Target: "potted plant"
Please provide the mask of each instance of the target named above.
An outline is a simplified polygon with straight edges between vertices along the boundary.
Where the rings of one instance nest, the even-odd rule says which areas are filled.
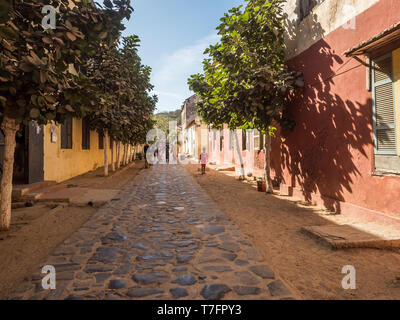
[[[258,178],[257,181],[257,188],[259,192],[266,192],[266,181],[261,178]]]

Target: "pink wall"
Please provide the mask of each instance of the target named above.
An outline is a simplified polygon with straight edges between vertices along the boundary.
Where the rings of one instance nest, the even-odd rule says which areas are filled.
[[[371,94],[366,88],[366,68],[353,59],[347,58],[342,54],[349,48],[377,34],[400,20],[400,1],[390,0],[383,0],[356,17],[356,30],[339,28],[290,61],[289,65],[292,70],[303,71],[306,86],[298,91],[291,101],[290,112],[298,124],[293,132],[279,132],[279,138],[273,140],[273,166],[276,178],[281,182],[300,191],[305,199],[310,200],[314,199],[314,195],[323,196],[320,200],[328,208],[342,211],[342,203],[331,199],[337,200],[400,217],[399,197],[400,193],[400,177],[378,177],[372,175],[373,169],[372,99]]]
[[[281,190],[292,190],[294,195],[321,205],[338,212],[352,214],[367,214],[373,220],[379,216],[400,219],[400,177],[383,177],[373,176],[372,96],[366,87],[366,68],[353,59],[344,57],[343,53],[348,49],[377,34],[400,20],[400,0],[383,0],[356,17],[356,30],[340,27],[305,51],[288,62],[290,69],[303,72],[306,86],[298,91],[291,99],[289,111],[297,123],[294,131],[290,132],[278,130],[277,138],[273,138],[272,161],[273,175],[276,181],[281,183]],[[252,143],[251,151],[241,151],[245,166],[248,166],[249,152],[254,154],[254,176],[263,176],[263,152],[255,151]],[[215,158],[222,163],[224,159],[219,150],[219,134],[217,134],[217,147]],[[225,149],[229,141],[229,132],[225,130]],[[317,23],[312,30],[320,31]],[[241,132],[238,140],[241,147]],[[237,172],[241,168],[237,163]],[[210,154],[213,153],[210,143]]]

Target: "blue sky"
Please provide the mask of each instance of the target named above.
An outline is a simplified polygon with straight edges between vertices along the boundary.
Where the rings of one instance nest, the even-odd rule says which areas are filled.
[[[129,22],[125,23],[127,28],[123,35],[137,34],[141,40],[141,47],[139,52],[144,64],[148,65],[153,68],[152,77],[152,83],[155,87],[154,92],[160,98],[157,107],[157,111],[172,111],[180,108],[184,100],[194,93],[189,92],[186,79],[192,74],[202,71],[203,52],[209,45],[218,42],[216,27],[220,24],[219,20],[230,8],[243,4],[244,0],[132,0],[132,6],[135,10]]]

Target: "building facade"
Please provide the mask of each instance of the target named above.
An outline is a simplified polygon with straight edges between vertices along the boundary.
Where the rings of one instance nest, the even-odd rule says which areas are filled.
[[[199,159],[201,153],[204,147],[208,153],[208,144],[207,127],[201,120],[197,113],[197,106],[196,106],[198,99],[197,95],[193,95],[184,102],[181,109],[181,132],[180,136],[181,144],[181,148],[180,153],[189,158]]]
[[[63,125],[57,126],[52,124],[43,127],[43,139],[44,137],[43,151],[44,159],[43,163],[44,181],[55,181],[60,182],[96,169],[100,167],[104,166],[104,137],[95,131],[91,131],[83,119],[70,118]],[[113,144],[110,138],[110,148],[108,158],[111,162],[111,148]]]
[[[17,134],[14,167],[13,184],[30,184],[45,181],[52,181],[61,182],[96,169],[104,165],[104,137],[95,131],[90,130],[85,120],[80,119],[70,118],[62,125],[49,124],[45,126],[39,126],[32,121],[28,125],[23,127]],[[3,159],[4,149],[4,137],[0,134],[0,155]],[[110,140],[110,147],[116,144]],[[109,159],[111,159],[111,150],[109,150]]]
[[[289,112],[297,124],[293,131],[279,130],[272,142],[272,175],[282,194],[291,195],[320,205],[339,213],[366,217],[371,220],[378,220],[390,223],[400,223],[400,24],[400,1],[388,0],[288,0],[285,6],[287,16],[286,25],[287,64],[291,70],[303,72],[306,87],[298,89],[290,99]],[[264,155],[261,150],[255,150],[254,140],[259,141],[257,134],[249,133],[249,149],[244,154],[242,132],[239,132],[238,147],[241,151],[245,172],[262,173]],[[218,147],[219,132],[215,132],[211,158],[222,163],[226,161]],[[246,164],[249,158],[252,164]]]

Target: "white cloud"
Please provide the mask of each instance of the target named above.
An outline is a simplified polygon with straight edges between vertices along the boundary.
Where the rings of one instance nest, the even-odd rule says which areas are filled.
[[[202,72],[202,62],[204,58],[203,51],[211,44],[215,44],[219,39],[219,35],[213,34],[202,39],[189,46],[180,49],[161,59],[158,70],[155,70],[152,81],[155,87],[154,93],[158,95],[159,99],[157,107],[158,111],[171,111],[180,108],[184,100],[192,94],[189,90],[187,83],[189,76],[196,73]]]

